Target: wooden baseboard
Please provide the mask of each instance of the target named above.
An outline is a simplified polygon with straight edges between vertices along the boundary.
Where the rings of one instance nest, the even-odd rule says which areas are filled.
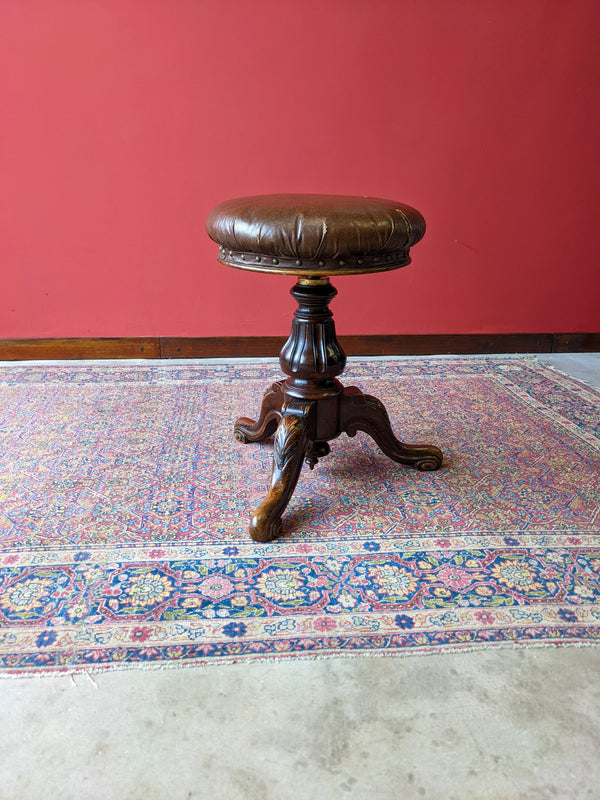
[[[148,338],[73,338],[29,339],[0,339],[0,360],[45,360],[114,359],[160,358],[160,342],[158,338],[146,337]]]
[[[357,356],[368,355],[405,355],[489,353],[510,352],[552,352],[553,335],[541,334],[504,335],[399,335],[339,336],[339,341],[347,355]],[[166,337],[161,339],[161,353],[164,358],[268,356],[277,356],[287,337],[230,337],[187,339]]]
[[[286,340],[286,336],[276,337],[209,337],[197,338],[163,337],[160,340],[162,358],[191,358],[232,357],[262,357],[277,356]]]
[[[0,339],[0,361],[29,360],[125,359],[149,358],[153,359],[231,357],[258,357],[277,356],[287,337],[200,337],[84,338],[38,339]],[[349,356],[385,355],[414,355],[579,352],[600,352],[600,333],[553,333],[527,334],[460,334],[339,336],[339,342]]]

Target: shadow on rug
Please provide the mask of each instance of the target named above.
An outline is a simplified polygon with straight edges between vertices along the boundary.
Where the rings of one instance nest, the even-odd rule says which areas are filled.
[[[253,544],[246,533],[249,514],[263,499],[270,478],[271,444],[240,445],[231,436],[236,416],[257,414],[264,389],[280,376],[277,363],[16,365],[0,367],[0,669],[3,675],[348,654],[408,654],[512,644],[587,644],[600,642],[600,393],[529,359],[430,359],[351,361],[343,377],[383,400],[399,438],[436,443],[445,451],[445,463],[439,472],[419,473],[390,462],[366,434],[334,440],[331,454],[312,472],[305,468],[284,519],[284,537],[268,545]]]

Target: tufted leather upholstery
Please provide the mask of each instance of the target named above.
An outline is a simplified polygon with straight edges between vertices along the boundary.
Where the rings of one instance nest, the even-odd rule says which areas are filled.
[[[410,263],[409,248],[421,239],[425,231],[425,221],[419,212],[407,205],[379,198],[336,195],[304,194],[280,194],[245,197],[229,200],[215,207],[208,216],[206,223],[207,234],[220,245],[219,259],[222,263],[250,270],[299,275],[325,275],[373,272],[394,269]]]

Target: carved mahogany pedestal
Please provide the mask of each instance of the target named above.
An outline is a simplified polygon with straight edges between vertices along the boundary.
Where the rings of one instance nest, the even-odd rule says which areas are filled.
[[[344,370],[346,357],[337,340],[332,314],[327,306],[337,293],[327,277],[310,280],[300,279],[291,291],[298,304],[289,338],[280,353],[280,364],[288,379],[273,384],[264,395],[259,417],[256,422],[244,417],[237,419],[234,428],[235,438],[242,443],[258,442],[274,434],[273,470],[269,492],[251,519],[250,534],[255,541],[268,542],[281,534],[281,518],[297,484],[304,460],[312,470],[319,460],[330,452],[328,442],[343,433],[353,436],[360,430],[369,434],[385,454],[395,461],[422,470],[435,470],[442,464],[442,453],[436,446],[404,444],[395,437],[385,407],[377,398],[364,394],[356,387],[345,387],[336,379]]]
[[[280,194],[237,198],[220,204],[210,211],[205,225],[209,236],[219,244],[219,262],[243,270],[297,276],[298,282],[291,292],[298,303],[290,336],[281,352],[280,362],[287,379],[274,384],[265,394],[258,420],[238,419],[233,433],[240,442],[256,442],[275,434],[273,468],[270,491],[251,519],[250,534],[256,541],[267,542],[281,534],[281,518],[295,488],[304,460],[311,468],[330,451],[328,442],[343,433],[354,436],[359,429],[368,433],[387,456],[400,463],[425,471],[439,468],[443,453],[435,446],[403,444],[394,436],[386,410],[380,401],[354,387],[344,388],[337,379],[344,370],[346,357],[337,340],[329,304],[338,292],[329,284],[329,276],[359,274],[394,270],[410,264],[409,250],[425,233],[425,220],[416,209],[395,201],[363,196]]]

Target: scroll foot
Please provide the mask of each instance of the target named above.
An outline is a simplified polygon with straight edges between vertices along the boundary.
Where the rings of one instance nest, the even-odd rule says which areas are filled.
[[[234,436],[236,440],[242,443],[258,442],[267,438],[275,432],[281,415],[281,409],[284,401],[281,387],[282,381],[273,384],[263,397],[259,419],[255,422],[249,418],[239,417],[234,426]]]
[[[344,391],[341,401],[340,418],[340,428],[350,436],[354,436],[359,429],[370,435],[384,453],[394,461],[421,470],[436,470],[441,466],[443,458],[442,450],[433,445],[412,445],[403,443],[396,438],[392,430],[388,414],[383,404],[375,397],[363,394],[357,387],[348,387]]]

